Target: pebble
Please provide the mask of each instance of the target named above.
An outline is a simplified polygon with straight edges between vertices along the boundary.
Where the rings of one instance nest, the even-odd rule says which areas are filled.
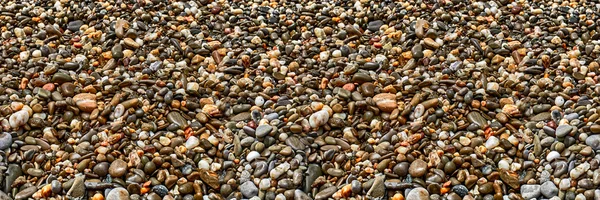
[[[106,200],[129,200],[130,198],[129,192],[124,188],[122,188],[118,187],[120,188],[115,188],[110,190],[110,191],[106,196]]]
[[[421,177],[425,175],[427,171],[427,163],[419,158],[411,163],[409,168],[408,170],[410,175],[414,177]]]
[[[430,199],[429,192],[424,188],[413,188],[415,189],[411,189],[409,193],[406,195],[406,199],[417,200],[428,200]]]
[[[571,127],[573,126],[567,125],[561,125],[557,127],[555,133],[556,137],[564,137],[571,132],[573,128]]]
[[[541,185],[540,190],[542,195],[547,198],[551,198],[558,195],[559,190],[558,189],[555,184],[551,181],[547,181],[542,184]]]
[[[249,198],[254,197],[258,195],[258,189],[254,183],[250,181],[247,181],[245,182],[239,186],[240,191],[244,197]]]
[[[539,185],[525,185],[521,186],[521,196],[525,199],[527,200],[534,199],[538,198],[541,194],[541,186]]]
[[[0,132],[0,150],[5,150],[9,148],[12,145],[13,141],[11,134],[10,134],[6,132],[2,132],[1,134]]]
[[[599,159],[595,151],[600,150],[599,92],[597,85],[600,66],[597,61],[600,49],[593,10],[599,3],[591,1],[481,2],[461,1],[425,2],[353,1],[319,2],[257,1],[104,1],[96,3],[57,1],[36,3],[8,0],[1,9],[0,90],[0,167],[2,194],[20,199],[115,199],[445,199],[593,199],[599,196],[593,186],[600,184]]]
[[[117,159],[111,163],[109,169],[108,168],[108,173],[113,177],[120,177],[124,176],[127,171],[128,167],[126,162],[120,159]]]
[[[262,138],[269,134],[273,129],[270,125],[261,125],[257,127],[255,133],[256,137]]]
[[[378,108],[385,112],[390,112],[397,108],[397,106],[396,95],[388,93],[380,93],[382,94],[378,94],[373,97],[373,102],[374,100]]]

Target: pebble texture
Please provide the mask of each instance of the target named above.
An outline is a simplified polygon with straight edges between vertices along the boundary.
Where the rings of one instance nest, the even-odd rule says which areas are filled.
[[[356,0],[216,1],[115,0],[93,1],[76,0],[30,1],[5,0],[0,4],[0,199],[151,199],[289,199],[416,199],[600,199],[600,92],[600,25],[600,4],[595,1],[556,1],[462,0],[423,1]]]

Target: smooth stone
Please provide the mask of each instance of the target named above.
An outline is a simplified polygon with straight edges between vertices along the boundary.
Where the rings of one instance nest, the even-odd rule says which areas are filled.
[[[218,189],[220,185],[218,176],[215,172],[203,169],[199,169],[200,175],[200,179],[206,184],[214,189]]]
[[[15,196],[15,200],[21,200],[30,198],[37,190],[37,187],[33,186],[28,187],[18,192]]]
[[[540,113],[530,118],[530,121],[543,121],[550,120],[551,118],[551,113],[549,112],[543,112],[541,113]]]
[[[331,186],[322,190],[315,195],[315,200],[323,200],[327,199],[333,195],[337,190],[337,187],[333,186]]]
[[[410,165],[409,170],[409,174],[413,177],[421,177],[425,175],[427,171],[427,163],[424,161],[420,159],[416,159],[418,160],[414,160]]]
[[[127,171],[128,167],[126,162],[120,159],[116,159],[118,160],[114,160],[111,164],[108,171],[111,176],[115,178],[124,176]]]
[[[406,196],[406,200],[429,200],[429,192],[424,188],[413,188],[415,189],[411,189],[409,193]]]
[[[561,137],[561,138],[566,136],[567,135],[572,131],[573,127],[570,125],[561,125],[556,128],[555,133],[556,137]]]
[[[12,139],[12,135],[11,134],[6,132],[2,132],[1,134],[0,132],[0,150],[4,150],[9,148],[12,144],[13,143]]]
[[[372,32],[376,32],[379,31],[380,27],[384,24],[384,22],[380,20],[375,20],[377,21],[370,21],[367,26],[367,29]]]
[[[103,162],[96,164],[92,169],[93,172],[101,177],[103,177],[107,175],[108,174],[108,170],[110,165],[110,163],[106,162]]]
[[[560,157],[560,153],[559,153],[556,151],[552,151],[548,153],[546,157],[546,160],[549,162],[551,162],[556,159]]]
[[[170,112],[167,116],[167,120],[170,122],[175,124],[179,126],[179,128],[186,128],[188,125],[187,120],[178,112],[172,111],[174,112]]]
[[[73,100],[79,108],[80,109],[85,112],[91,112],[95,109],[97,108],[96,96],[95,94],[87,93],[82,93],[75,95],[73,98]]]
[[[0,192],[0,200],[12,200],[12,198],[8,196],[5,192],[1,191]]]
[[[487,126],[487,120],[478,112],[473,111],[468,114],[467,115],[467,119],[472,123],[476,124],[481,128]]]
[[[186,140],[185,145],[187,149],[192,149],[200,145],[200,141],[197,137],[193,136],[191,136]]]
[[[274,128],[270,125],[268,125],[264,124],[266,125],[261,125],[256,128],[255,133],[256,137],[261,138],[267,136],[273,129]]]
[[[84,22],[80,20],[74,20],[76,21],[72,21],[68,23],[67,28],[69,30],[72,32],[76,32],[79,31],[80,27],[84,24]]]
[[[321,126],[326,124],[329,120],[329,113],[325,110],[321,110],[312,114],[309,118],[309,125],[313,128],[317,128]]]
[[[114,188],[107,194],[106,199],[107,200],[129,200],[129,192],[124,188]]]
[[[58,72],[52,76],[51,82],[61,84],[67,82],[71,82],[75,80],[70,76],[64,73]]]
[[[291,147],[295,150],[304,150],[306,147],[307,146],[303,143],[301,141],[298,137],[294,136],[289,136],[285,141],[286,145],[287,145]]]
[[[397,105],[396,96],[395,94],[387,93],[382,93],[375,95],[373,98],[373,100],[376,104],[378,108],[385,112],[390,112],[397,108],[398,107]]]
[[[246,160],[249,162],[251,162],[257,158],[261,157],[260,156],[260,152],[259,154],[257,151],[253,151],[249,152],[246,156]]]
[[[591,135],[587,137],[585,141],[586,145],[590,146],[591,147],[595,150],[600,150],[600,135]]]

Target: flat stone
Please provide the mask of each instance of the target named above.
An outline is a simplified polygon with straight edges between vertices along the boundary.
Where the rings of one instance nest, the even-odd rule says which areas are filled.
[[[86,191],[85,184],[84,185],[85,177],[84,175],[79,175],[77,176],[76,176],[72,185],[67,194],[70,198],[79,198],[84,196]]]
[[[167,119],[168,121],[177,125],[182,129],[188,126],[187,120],[178,112],[173,111],[168,114],[167,115]]]
[[[262,138],[268,135],[273,129],[274,128],[270,125],[264,124],[265,125],[261,125],[256,128],[255,133],[256,137],[261,138]]]
[[[530,118],[530,121],[543,121],[550,120],[551,118],[551,113],[549,112],[543,112],[541,113],[540,113]]]
[[[80,20],[74,20],[76,21],[72,21],[68,23],[67,28],[69,30],[72,32],[76,32],[79,31],[80,27],[84,24],[84,22]]]
[[[488,124],[486,119],[478,112],[473,111],[468,114],[467,115],[467,119],[472,123],[477,124],[480,128],[484,128]]]
[[[96,96],[95,94],[87,93],[82,93],[75,95],[73,98],[73,100],[79,108],[80,109],[85,112],[91,112],[95,109],[97,108]]]
[[[591,147],[595,150],[600,150],[600,135],[591,135],[587,137],[585,141],[586,145],[590,146]]]
[[[329,186],[331,187],[328,187],[319,192],[315,195],[315,200],[323,200],[327,199],[333,195],[337,190],[337,187],[333,186]]]
[[[20,200],[27,199],[33,195],[37,190],[37,187],[33,186],[31,186],[29,187],[24,189],[18,192],[15,196],[15,200]]]
[[[376,104],[379,109],[385,112],[390,112],[397,108],[396,94],[386,93],[381,93],[376,95],[373,98],[373,100]]]
[[[556,128],[555,133],[556,137],[561,137],[561,138],[566,136],[567,135],[572,131],[573,127],[570,125],[561,125]]]
[[[214,189],[218,189],[220,185],[219,181],[218,176],[215,172],[203,169],[199,169],[200,175],[200,179],[206,184]]]

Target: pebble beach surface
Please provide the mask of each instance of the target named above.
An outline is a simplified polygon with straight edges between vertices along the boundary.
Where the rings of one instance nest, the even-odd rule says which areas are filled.
[[[441,200],[600,199],[600,96],[599,74],[600,36],[600,3],[593,1],[527,1],[415,0],[401,1],[379,0],[324,1],[208,0],[190,1],[144,0],[5,0],[0,2],[0,190],[1,199],[181,200],[263,199],[272,200],[346,199]]]

